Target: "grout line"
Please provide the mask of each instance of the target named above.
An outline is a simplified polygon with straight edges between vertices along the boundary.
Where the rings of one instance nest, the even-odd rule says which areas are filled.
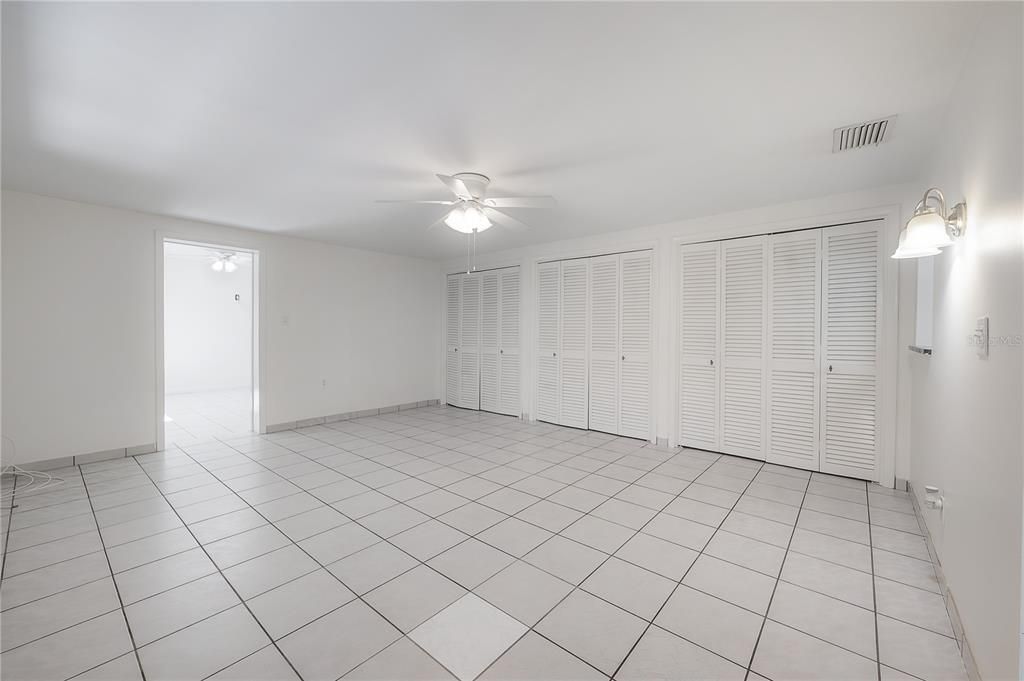
[[[882,681],[881,676],[881,667],[882,667],[880,651],[878,617],[878,603],[876,585],[876,578],[874,564],[874,553],[872,533],[871,519],[870,498],[867,507],[869,548],[869,552],[871,569],[871,584],[873,608],[874,634],[878,681]]]
[[[809,475],[807,481],[802,502],[797,514],[790,536],[779,572],[779,575],[774,584],[757,637],[748,662],[745,679],[749,679],[752,672],[752,667],[769,614],[779,582],[782,581],[782,575],[789,553],[800,515],[803,509],[803,502],[806,498],[808,490],[814,475]]]
[[[0,583],[2,583],[3,578],[6,567],[6,559],[9,545],[10,535],[13,524],[13,519],[15,506],[15,499],[17,492],[17,488],[18,476],[14,474],[14,478],[11,489],[10,506],[7,510],[7,527],[5,532],[2,555],[0,555]]]
[[[104,546],[103,551],[106,560],[109,573],[108,576],[114,587],[120,605],[120,609],[129,638],[143,681],[146,681],[146,675],[141,663],[131,626],[128,620],[124,605],[111,563],[105,547]],[[84,473],[79,466],[79,473],[86,491],[86,497],[88,500],[97,533],[99,533],[99,525],[95,510],[92,505],[92,503]],[[108,662],[115,658],[104,662]]]

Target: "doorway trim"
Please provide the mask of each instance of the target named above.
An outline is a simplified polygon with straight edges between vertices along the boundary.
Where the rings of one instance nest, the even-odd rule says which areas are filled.
[[[260,259],[260,251],[252,246],[229,240],[203,241],[158,230],[155,235],[155,328],[156,442],[157,451],[165,450],[165,375],[164,300],[164,247],[167,242],[220,250],[227,250],[247,253],[252,256],[252,318],[251,361],[252,415],[252,431],[257,434],[266,433],[266,427],[262,403],[261,378],[263,374],[263,358],[260,350],[263,343],[262,302],[261,293],[263,277]]]

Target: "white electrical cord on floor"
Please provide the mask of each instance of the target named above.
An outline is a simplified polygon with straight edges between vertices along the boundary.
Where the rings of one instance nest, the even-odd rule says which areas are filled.
[[[18,495],[38,493],[46,489],[51,489],[63,484],[64,480],[44,471],[35,471],[23,468],[17,465],[9,465],[0,470],[0,476],[11,476],[24,478],[18,484],[12,484],[10,488],[0,492],[0,503],[5,502],[13,498],[16,491]],[[9,437],[3,435],[3,439],[10,443],[11,457],[16,457],[15,444]],[[28,478],[27,484],[23,483],[25,478]]]

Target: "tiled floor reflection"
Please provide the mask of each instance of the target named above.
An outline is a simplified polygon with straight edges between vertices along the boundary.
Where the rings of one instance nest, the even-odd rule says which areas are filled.
[[[624,679],[961,679],[965,673],[909,496],[863,483],[691,450],[667,451],[633,440],[437,406],[269,435],[206,437],[167,451],[58,471],[65,484],[39,494],[14,494],[14,510],[5,509],[0,661],[5,679],[141,679],[199,679]]]

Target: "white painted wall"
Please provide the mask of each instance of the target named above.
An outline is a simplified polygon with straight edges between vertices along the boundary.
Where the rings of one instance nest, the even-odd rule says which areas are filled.
[[[425,260],[350,249],[321,243],[14,192],[2,192],[3,434],[15,441],[19,463],[156,442],[155,285],[157,231],[184,239],[258,248],[262,283],[262,417],[269,424],[439,397],[440,299],[437,293],[438,264]],[[4,464],[16,462],[9,447],[4,448]]]
[[[211,259],[216,257],[216,252],[196,246],[172,245],[164,254],[164,333],[165,393],[173,394],[244,388],[249,389],[252,384],[252,257],[246,254],[236,255],[237,270],[233,272],[211,270]]]
[[[916,183],[779,204],[745,211],[678,221],[672,223],[619,231],[591,237],[540,244],[521,249],[484,254],[477,258],[478,269],[520,264],[522,273],[521,347],[523,352],[523,412],[533,415],[535,378],[532,373],[536,314],[535,265],[538,260],[576,257],[644,248],[654,249],[655,276],[655,394],[656,438],[671,440],[675,423],[674,340],[674,317],[678,251],[681,241],[698,241],[825,225],[849,220],[888,216],[888,251],[894,250],[906,197],[918,192]],[[895,261],[886,259],[889,295],[885,311],[887,323],[897,331],[885,350],[884,373],[895,378],[892,385],[894,392],[881,410],[891,421],[893,436],[887,445],[895,450],[892,476],[906,480],[909,470],[909,385],[905,353],[900,351],[914,340],[914,302],[916,271],[910,268],[900,270]],[[444,272],[466,271],[465,257],[445,262]],[[439,352],[439,363],[444,366],[443,347]]]
[[[957,79],[958,89],[916,196],[907,197],[909,207],[929,185],[937,185],[952,202],[965,198],[969,207],[967,236],[934,259],[933,355],[911,357],[913,393],[911,479],[919,496],[926,484],[941,487],[946,500],[942,512],[925,510],[925,516],[983,679],[1018,679],[1021,598],[1022,464],[1022,332],[1024,202],[1022,76],[1022,4],[1008,2],[989,15],[978,29],[963,72],[949,76]],[[966,341],[978,317],[988,314],[993,342],[988,359],[979,359]]]

